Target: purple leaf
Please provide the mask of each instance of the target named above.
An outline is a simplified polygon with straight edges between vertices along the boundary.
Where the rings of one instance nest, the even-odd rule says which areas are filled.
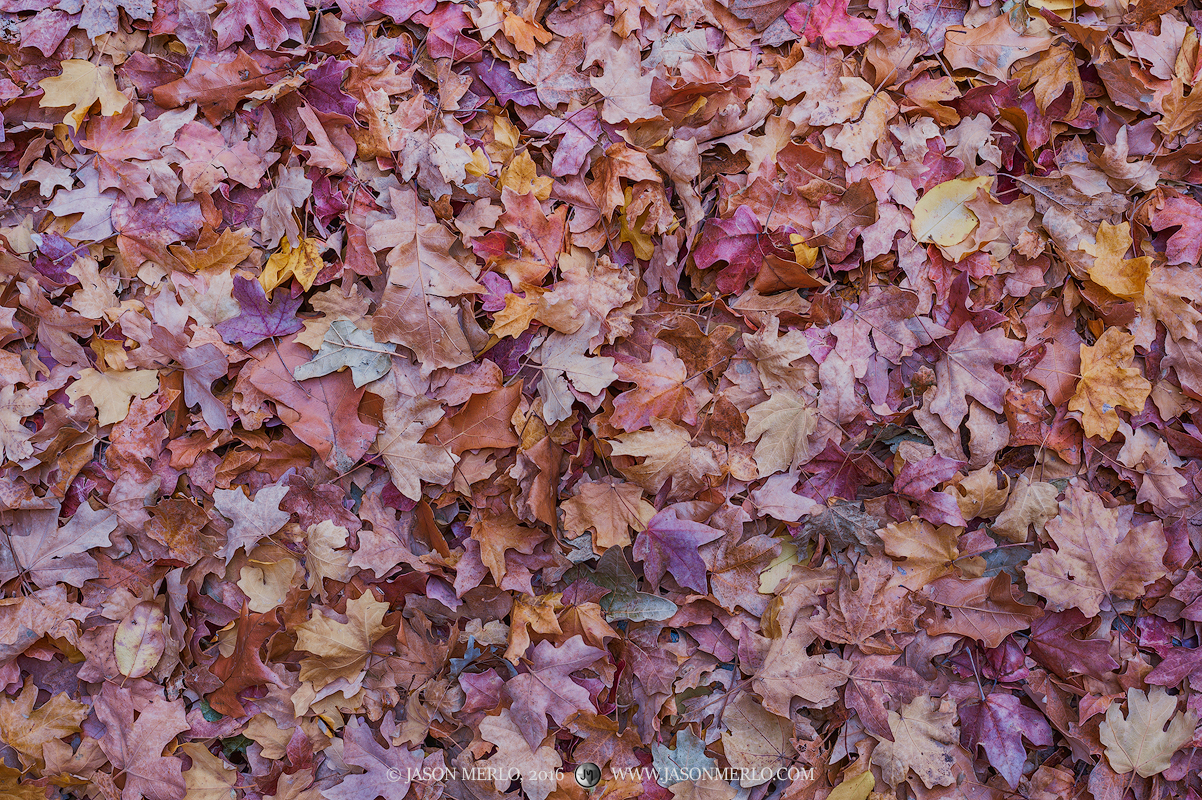
[[[1045,717],[1036,710],[1023,706],[1017,696],[999,692],[989,694],[984,701],[970,704],[960,709],[962,743],[971,750],[979,745],[984,749],[990,763],[1013,788],[1017,788],[1027,755],[1021,741],[1024,736],[1036,746],[1049,746],[1052,742],[1052,730]]]
[[[1077,639],[1072,634],[1092,621],[1079,610],[1074,608],[1064,612],[1048,614],[1032,623],[1028,648],[1031,657],[1062,677],[1069,677],[1075,674],[1091,675],[1104,680],[1105,674],[1118,668],[1118,664],[1109,654],[1111,643],[1108,639]]]
[[[242,311],[240,315],[220,323],[215,327],[226,343],[238,343],[247,348],[251,348],[269,338],[284,336],[301,330],[304,324],[295,316],[303,301],[303,296],[290,296],[278,291],[274,300],[269,302],[260,283],[256,280],[235,276],[233,294]]]
[[[720,272],[717,278],[717,286],[721,292],[730,293],[741,291],[760,270],[766,255],[772,254],[790,261],[794,255],[773,239],[778,235],[763,230],[757,218],[746,206],[738,206],[732,218],[721,220],[708,220],[702,230],[695,253],[695,261],[699,269],[706,269],[724,261],[728,266]]]
[[[643,562],[646,576],[652,585],[658,585],[666,568],[682,587],[689,588],[702,593],[706,592],[706,567],[698,552],[700,545],[719,539],[724,532],[704,524],[678,518],[676,508],[672,507],[658,513],[649,521],[646,529],[637,536],[633,549],[634,557]]]

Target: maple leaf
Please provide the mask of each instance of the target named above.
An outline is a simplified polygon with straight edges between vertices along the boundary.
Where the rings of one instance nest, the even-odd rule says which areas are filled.
[[[699,269],[712,268],[716,263],[725,262],[727,266],[720,271],[717,278],[717,286],[721,292],[730,293],[741,291],[760,270],[766,258],[772,254],[788,260],[793,254],[775,240],[774,236],[764,231],[759,222],[747,206],[739,206],[729,219],[707,221],[698,240],[693,256]]]
[[[218,35],[217,45],[220,50],[243,40],[247,30],[251,31],[257,48],[268,50],[277,49],[286,39],[293,38],[299,40],[300,33],[299,26],[285,21],[306,19],[309,15],[303,0],[271,0],[265,4],[258,0],[229,0],[213,22],[213,29]]]
[[[256,207],[262,209],[261,233],[264,245],[274,249],[285,236],[291,247],[298,247],[304,253],[307,242],[302,241],[299,225],[295,217],[295,209],[303,205],[312,195],[312,181],[305,177],[303,170],[300,166],[285,166],[280,169],[273,188],[262,196],[256,203]],[[313,270],[313,258],[306,257],[303,270]],[[297,277],[303,285],[307,279],[311,285],[312,277]],[[242,0],[251,4],[257,0]],[[307,276],[310,272],[302,272]]]
[[[624,430],[633,431],[650,425],[652,417],[664,419],[679,419],[688,424],[697,424],[697,407],[704,404],[705,397],[700,398],[686,385],[689,377],[684,362],[672,354],[668,348],[659,344],[653,344],[650,361],[643,363],[631,363],[621,360],[614,362],[613,370],[619,380],[636,384],[635,388],[615,397],[613,422]]]
[[[519,775],[523,791],[530,800],[545,800],[556,788],[556,780],[544,776],[553,775],[563,762],[553,746],[538,743],[530,744],[518,727],[510,709],[503,709],[500,715],[485,717],[480,724],[480,734],[483,739],[497,746],[497,751],[484,763],[493,769],[499,777],[494,780],[494,787],[498,792],[507,789],[512,780],[510,776]]]
[[[842,643],[854,644],[864,653],[880,653],[897,652],[898,648],[892,641],[892,632],[904,632],[909,626],[908,591],[892,582],[895,575],[892,563],[888,558],[878,557],[857,566],[858,586],[852,590],[850,578],[840,579],[836,593],[828,600],[826,611],[816,614],[810,624],[813,631],[827,640]],[[883,641],[876,640],[876,634],[887,630]]]
[[[1134,299],[1143,296],[1146,283],[1150,275],[1152,259],[1146,256],[1127,260],[1124,255],[1133,243],[1130,231],[1130,223],[1125,222],[1118,226],[1103,222],[1097,232],[1094,243],[1084,242],[1082,248],[1096,259],[1089,269],[1089,278],[1119,298]]]
[[[314,281],[325,265],[320,255],[321,249],[321,241],[314,239],[304,238],[295,248],[290,240],[282,241],[280,250],[269,258],[259,279],[263,290],[269,293],[293,276],[305,291],[310,290]]]
[[[293,369],[309,361],[310,351],[291,339],[284,339],[277,345],[259,344],[256,365],[246,380],[256,389],[276,402],[277,415],[301,441],[308,445],[329,464],[339,470],[349,469],[364,455],[377,437],[379,427],[362,421],[356,411],[363,396],[363,388],[355,389],[349,374],[334,374],[306,381],[303,388],[292,377]]]
[[[1132,527],[1133,506],[1107,508],[1099,496],[1076,483],[1069,486],[1059,515],[1047,523],[1046,533],[1058,549],[1045,549],[1030,558],[1024,570],[1030,590],[1048,599],[1048,607],[1058,610],[1075,607],[1092,616],[1098,614],[1103,603],[1115,598],[1132,599],[1142,597],[1146,586],[1165,574],[1163,560],[1167,545],[1163,528],[1158,519]]]
[[[988,647],[997,647],[1009,634],[1028,627],[1043,613],[1039,606],[1024,604],[1015,599],[1010,574],[1003,572],[991,578],[987,577],[964,580],[949,576],[940,578],[929,584],[924,591],[941,610],[922,615],[922,624],[929,634],[957,633],[982,641]]]
[[[421,482],[425,480],[443,485],[451,480],[458,458],[445,445],[421,443],[420,438],[444,416],[441,404],[426,397],[416,398],[399,396],[386,402],[384,409],[384,427],[380,429],[374,446],[387,465],[394,485],[409,499],[418,500],[421,496]]]
[[[324,376],[348,368],[350,369],[354,386],[359,388],[386,375],[392,367],[392,356],[396,346],[390,343],[378,343],[370,332],[359,328],[351,320],[335,320],[331,324],[322,343],[321,348],[311,361],[296,367],[293,374],[299,382]]]
[[[1111,705],[1099,729],[1099,737],[1106,750],[1106,757],[1115,773],[1124,774],[1134,771],[1142,777],[1150,777],[1166,770],[1174,753],[1192,737],[1198,716],[1192,711],[1177,712],[1177,698],[1169,695],[1162,687],[1155,687],[1148,693],[1132,687],[1127,690],[1128,714],[1124,715],[1119,704]]]
[[[1063,612],[1047,614],[1032,623],[1028,649],[1034,658],[1058,674],[1067,677],[1073,674],[1089,674],[1104,679],[1104,674],[1117,668],[1118,664],[1110,655],[1110,639],[1077,639],[1072,634],[1089,623],[1090,619],[1075,608]],[[1163,663],[1147,677],[1154,684],[1153,676],[1159,677],[1158,672]]]
[[[967,398],[971,397],[989,409],[1000,412],[1003,408],[1003,398],[1009,382],[995,370],[996,365],[1012,364],[1023,350],[1022,343],[1008,338],[1002,330],[996,328],[981,335],[971,323],[960,327],[944,356],[936,366],[936,391],[928,409],[940,417],[949,428],[958,429],[969,409]]]
[[[647,522],[646,527],[634,540],[633,557],[643,562],[648,581],[654,586],[658,585],[665,571],[669,571],[681,586],[706,593],[705,565],[697,551],[701,545],[715,540],[723,535],[722,531],[703,524],[678,517],[678,509],[674,507],[657,513]]]
[[[623,547],[631,543],[629,531],[642,532],[657,513],[655,507],[645,500],[639,487],[610,478],[599,481],[587,481],[577,484],[572,497],[560,504],[564,512],[563,528],[581,537],[590,527],[595,533],[593,540],[593,548],[603,551],[612,547]]]
[[[959,554],[958,541],[960,529],[945,525],[937,527],[912,516],[907,522],[889,524],[877,532],[890,556],[903,559],[898,568],[904,578],[898,583],[906,588],[917,590],[950,571]]]
[[[80,130],[84,118],[94,103],[100,102],[101,115],[112,116],[120,112],[128,105],[129,101],[117,88],[112,66],[100,66],[81,59],[69,59],[61,63],[63,70],[60,75],[43,79],[39,84],[44,92],[39,104],[43,107],[72,107],[66,117],[76,131]]]
[[[365,769],[364,773],[347,775],[337,784],[323,791],[323,796],[332,800],[359,800],[367,796],[384,798],[388,800],[403,800],[410,787],[410,775],[418,771],[422,763],[422,751],[381,746],[373,736],[371,727],[360,717],[354,717],[343,729],[344,759],[348,764]]]
[[[983,701],[968,705],[960,710],[962,730],[970,746],[979,746],[985,751],[990,763],[1013,788],[1017,789],[1027,755],[1021,741],[1024,737],[1033,744],[1046,747],[1052,743],[1052,730],[1044,716],[1037,711],[1022,705],[1020,697],[1002,692],[991,692]]]
[[[644,461],[623,470],[625,474],[648,491],[657,493],[668,479],[672,479],[674,493],[684,495],[708,483],[708,476],[719,474],[718,464],[712,451],[707,448],[694,446],[687,430],[669,421],[652,418],[652,431],[639,431],[619,435],[612,445],[612,454],[645,457]]]
[[[187,791],[180,758],[162,755],[168,744],[179,734],[189,730],[190,726],[185,716],[183,703],[169,701],[161,696],[155,696],[141,705],[135,717],[135,700],[129,688],[121,688],[106,682],[94,701],[95,713],[107,730],[99,745],[116,768],[125,772],[125,784],[121,794],[122,800],[177,800]]]
[[[790,742],[792,731],[786,720],[769,712],[749,693],[744,692],[723,710],[722,720],[727,730],[722,734],[723,750],[731,767],[744,771],[739,784],[746,788],[764,784],[780,769],[789,766],[792,760]]]
[[[965,526],[965,521],[958,504],[949,494],[934,491],[934,487],[946,481],[956,473],[960,463],[938,454],[924,460],[906,464],[899,472],[894,483],[894,489],[901,496],[918,503],[919,516],[937,525]]]
[[[214,506],[234,524],[229,533],[223,552],[227,565],[240,547],[250,552],[261,539],[276,533],[290,518],[290,514],[278,508],[290,488],[283,483],[260,488],[251,500],[242,489],[214,490]]]
[[[955,704],[948,698],[937,699],[923,694],[907,704],[899,711],[889,711],[888,722],[894,741],[881,741],[873,752],[870,762],[881,767],[884,779],[891,786],[898,786],[912,769],[928,789],[953,784],[957,778],[952,769],[951,751],[958,745],[959,736],[955,728]]]
[[[268,87],[270,80],[262,66],[244,51],[238,50],[234,59],[228,63],[196,58],[193,62],[193,68],[184,76],[155,87],[152,94],[157,104],[173,109],[194,102],[198,103],[209,122],[216,124],[233,111],[239,102],[250,94]]]
[[[848,11],[848,3],[838,0],[804,0],[790,7],[783,17],[794,31],[803,35],[810,41],[821,38],[830,46],[850,45],[855,46],[864,44],[875,36],[877,32],[876,27],[866,20],[849,16]]]
[[[98,576],[95,559],[87,554],[90,549],[111,545],[110,537],[120,523],[117,516],[107,509],[96,511],[84,502],[65,525],[58,527],[59,507],[23,512],[19,521],[13,525],[12,534],[6,538],[6,549],[0,552],[0,580],[7,581],[24,571],[38,586],[51,586],[60,581],[71,586],[82,586],[85,581]]]
[[[185,800],[227,800],[236,783],[238,772],[223,760],[211,754],[205,746],[197,742],[187,742],[181,745],[180,750],[191,759],[192,766],[183,773],[187,794]]]
[[[269,301],[260,282],[236,274],[234,278],[233,298],[238,302],[241,312],[238,316],[220,322],[215,327],[227,343],[238,343],[248,349],[267,339],[299,332],[303,326],[296,314],[303,302],[303,296],[277,296],[274,301]]]
[[[505,694],[512,701],[511,711],[514,723],[532,750],[546,737],[548,716],[560,725],[565,724],[569,716],[580,711],[595,711],[589,697],[589,692],[570,678],[570,673],[590,666],[606,653],[602,650],[586,645],[581,636],[575,635],[556,647],[551,641],[543,641],[535,646],[528,670],[509,680],[505,685]]]
[[[590,78],[591,86],[605,97],[601,117],[610,124],[631,123],[655,118],[659,112],[659,108],[651,103],[650,94],[654,78],[641,70],[639,46],[629,39],[607,56],[602,76]]]
[[[1017,61],[1049,49],[1052,45],[1052,38],[1044,36],[1028,36],[1013,29],[1008,15],[1002,14],[974,28],[956,25],[947,28],[944,53],[953,69],[971,69],[1000,80],[1007,80],[1011,66]]]
[[[300,680],[311,682],[319,689],[343,677],[353,685],[361,679],[377,641],[391,629],[382,622],[388,610],[388,604],[377,601],[370,591],[346,603],[346,623],[320,610],[315,610],[310,618],[296,627],[297,649],[313,654],[301,660]]]
[[[711,593],[722,607],[733,613],[737,608],[742,607],[754,613],[762,613],[767,607],[767,596],[759,593],[760,575],[780,553],[781,543],[771,536],[755,535],[739,543],[738,537],[728,536],[722,539],[711,563]]]
[[[1159,232],[1172,227],[1181,227],[1168,238],[1166,249],[1166,259],[1169,264],[1196,264],[1202,257],[1202,204],[1189,197],[1176,196],[1167,198],[1163,206],[1156,210],[1151,221],[1151,227]]]
[[[43,745],[80,731],[80,725],[89,713],[87,707],[70,699],[67,695],[60,693],[54,695],[35,710],[34,706],[38,695],[38,688],[28,678],[20,692],[14,699],[0,698],[0,734],[6,743],[24,756],[36,761],[42,759]]]
[[[974,178],[960,178],[942,183],[925,192],[915,205],[912,229],[915,239],[920,242],[929,242],[948,247],[958,244],[968,237],[979,222],[977,217],[965,204],[977,197],[978,190],[987,191],[992,188],[993,179],[988,176]]]
[[[1124,408],[1134,413],[1141,412],[1152,386],[1132,364],[1134,357],[1134,337],[1116,328],[1108,328],[1093,346],[1081,344],[1081,378],[1067,408],[1081,413],[1082,426],[1087,436],[1099,436],[1109,441],[1118,429],[1119,421],[1117,409]]]
[[[791,471],[811,460],[809,438],[817,428],[817,408],[798,393],[790,390],[783,390],[775,393],[767,400],[749,409],[745,442],[756,441],[755,456],[759,477],[764,477],[780,471]]]
[[[154,3],[150,0],[68,0],[68,2],[60,2],[58,8],[68,13],[82,13],[78,22],[92,40],[103,34],[116,32],[119,14],[119,9],[123,9],[132,19],[143,20],[151,20],[154,10]]]

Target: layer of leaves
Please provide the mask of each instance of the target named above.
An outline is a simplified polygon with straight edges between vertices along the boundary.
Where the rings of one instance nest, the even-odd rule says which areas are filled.
[[[570,771],[584,760],[603,768],[596,798],[799,800],[1199,797],[1195,744],[1202,670],[1202,438],[1201,101],[1197,3],[748,0],[531,2],[420,0],[0,0],[0,761],[0,797],[176,800],[424,800],[435,797],[582,800]],[[520,779],[474,780],[449,768],[512,770]],[[738,780],[689,775],[726,766],[744,770]]]

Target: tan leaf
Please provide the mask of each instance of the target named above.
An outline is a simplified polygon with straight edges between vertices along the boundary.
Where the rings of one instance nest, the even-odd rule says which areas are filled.
[[[811,457],[809,438],[815,431],[818,421],[817,406],[795,391],[785,389],[774,392],[768,400],[749,409],[744,442],[756,441],[755,456],[759,477],[763,478],[776,472],[789,471],[809,461]]]
[[[1012,542],[1025,542],[1028,537],[1028,528],[1033,525],[1039,535],[1043,533],[1046,522],[1057,514],[1059,507],[1057,500],[1058,490],[1052,484],[1044,482],[1033,483],[1026,474],[1019,476],[1005,508],[993,523],[992,530]]]
[[[63,71],[60,75],[43,79],[38,84],[45,91],[38,104],[43,108],[73,106],[65,117],[76,131],[80,130],[84,118],[94,103],[99,102],[101,106],[101,115],[114,116],[126,107],[130,100],[117,89],[113,67],[106,65],[97,65],[81,59],[69,59],[62,62]]]
[[[1132,528],[1133,505],[1105,508],[1100,497],[1074,482],[1066,492],[1060,515],[1047,523],[1046,534],[1056,544],[1057,550],[1044,549],[1029,560],[1024,570],[1029,590],[1046,598],[1050,609],[1061,610],[1075,606],[1088,616],[1097,616],[1103,603],[1113,598],[1134,599],[1142,597],[1146,586],[1166,574],[1163,560],[1167,544],[1161,521],[1153,520]]]
[[[623,547],[631,544],[630,531],[641,532],[656,512],[655,507],[644,499],[642,490],[637,486],[611,478],[598,481],[584,481],[575,487],[573,497],[561,504],[564,514],[563,527],[575,537],[582,535],[590,528],[596,532],[593,540],[594,550],[599,553],[610,547]]]
[[[39,708],[34,708],[39,690],[30,677],[26,679],[22,692],[14,698],[0,696],[0,739],[23,755],[35,760],[42,759],[42,744],[69,736],[80,731],[80,725],[90,712],[87,705],[73,701],[64,693],[55,694]]]
[[[382,623],[389,607],[387,603],[378,602],[369,590],[358,598],[347,601],[346,623],[319,609],[315,610],[313,616],[296,627],[297,649],[314,654],[301,660],[300,678],[320,688],[339,678],[345,678],[353,684],[360,678],[375,644],[391,627]]]
[[[119,422],[126,418],[132,397],[147,398],[159,388],[158,370],[135,370],[100,372],[90,368],[81,369],[77,380],[65,389],[74,404],[82,396],[89,396],[99,412],[99,424],[103,426]]]
[[[777,770],[792,765],[792,748],[789,742],[793,733],[792,721],[769,712],[748,693],[742,693],[734,703],[726,706],[721,719],[727,729],[722,735],[723,748],[731,767],[748,772],[739,782],[743,789],[765,784]]]
[[[1116,773],[1125,774],[1133,771],[1145,778],[1164,772],[1169,766],[1173,754],[1192,738],[1198,719],[1193,711],[1177,712],[1178,699],[1168,694],[1163,687],[1156,686],[1148,694],[1133,687],[1127,690],[1128,714],[1124,716],[1119,703],[1111,704],[1099,729],[1099,737],[1106,750],[1107,759]]]
[[[915,516],[906,522],[890,524],[877,532],[885,545],[886,552],[892,557],[905,559],[897,568],[903,577],[896,581],[899,585],[916,591],[935,579],[949,573],[959,553],[958,538],[963,529],[947,525],[935,526]]]
[[[959,745],[959,734],[955,726],[957,715],[955,702],[948,698],[937,699],[924,694],[903,707],[901,712],[889,711],[888,724],[895,741],[880,741],[871,756],[871,763],[882,767],[882,776],[890,786],[896,787],[906,779],[912,769],[928,789],[954,784],[957,778],[951,766],[954,761],[953,750]]]
[[[208,749],[200,742],[186,742],[180,746],[180,752],[190,757],[192,766],[182,774],[188,790],[184,800],[230,800],[234,793],[233,788],[237,782],[238,772],[223,761],[210,753]]]

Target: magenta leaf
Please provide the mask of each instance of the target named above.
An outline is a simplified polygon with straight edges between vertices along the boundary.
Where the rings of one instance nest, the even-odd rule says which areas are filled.
[[[251,348],[269,338],[285,336],[300,331],[304,324],[295,316],[304,299],[299,295],[293,297],[277,291],[273,300],[268,301],[260,282],[235,275],[233,294],[242,311],[240,315],[220,323],[215,327],[225,342],[241,344],[244,348]]]
[[[645,575],[652,585],[658,585],[665,571],[670,572],[680,585],[702,593],[706,592],[706,567],[698,552],[699,546],[722,537],[723,532],[702,523],[679,519],[676,507],[671,507],[657,514],[649,521],[646,529],[639,534],[634,543],[633,552],[635,558],[643,562]]]

